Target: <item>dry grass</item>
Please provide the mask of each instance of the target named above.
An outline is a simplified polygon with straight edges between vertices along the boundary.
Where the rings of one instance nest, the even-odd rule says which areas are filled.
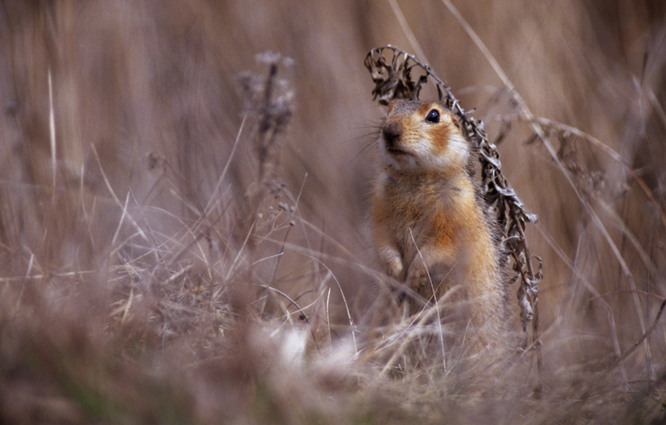
[[[456,4],[468,25],[465,29],[448,1],[237,2],[100,0],[84,2],[3,2],[0,12],[1,173],[0,178],[0,419],[6,423],[655,423],[665,420],[666,328],[663,323],[666,222],[665,182],[666,28],[662,2],[471,2]],[[392,284],[376,268],[365,222],[367,196],[374,169],[374,123],[382,117],[370,98],[372,84],[362,61],[368,49],[389,43],[421,54],[477,119],[483,119],[491,141],[497,141],[505,175],[538,223],[527,227],[528,246],[545,262],[539,297],[543,366],[537,374],[533,352],[516,350],[488,364],[440,343],[448,328],[428,320],[438,314],[434,306],[415,319],[396,319]],[[508,327],[521,339],[517,301],[511,300],[514,312]],[[475,34],[488,48],[482,51],[470,35]]]

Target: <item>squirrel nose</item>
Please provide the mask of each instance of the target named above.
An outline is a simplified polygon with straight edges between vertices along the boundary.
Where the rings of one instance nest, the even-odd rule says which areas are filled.
[[[386,125],[382,128],[382,134],[388,148],[389,147],[394,147],[397,143],[401,133],[401,127],[398,122],[394,122]]]

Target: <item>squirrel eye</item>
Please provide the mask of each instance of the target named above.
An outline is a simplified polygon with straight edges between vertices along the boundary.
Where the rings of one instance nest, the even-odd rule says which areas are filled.
[[[433,123],[439,123],[440,119],[440,114],[438,110],[434,109],[432,109],[427,115],[425,119],[426,122]]]

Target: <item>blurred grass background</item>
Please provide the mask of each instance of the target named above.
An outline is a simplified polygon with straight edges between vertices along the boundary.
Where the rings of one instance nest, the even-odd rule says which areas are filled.
[[[0,10],[0,161],[0,293],[1,415],[8,423],[85,422],[90,418],[113,422],[215,422],[251,410],[255,422],[300,423],[339,423],[358,413],[357,423],[381,422],[384,397],[376,388],[367,401],[347,401],[347,391],[324,403],[306,383],[297,389],[261,381],[264,349],[256,350],[250,310],[275,318],[287,311],[322,321],[330,339],[344,336],[331,325],[360,321],[379,290],[370,269],[375,267],[366,221],[367,196],[375,169],[374,134],[383,114],[370,98],[372,83],[362,61],[370,48],[390,44],[415,52],[390,3],[376,0],[323,2],[166,0],[154,1],[3,1]],[[540,301],[544,367],[573,386],[578,370],[612,370],[629,390],[608,397],[631,412],[660,415],[642,402],[664,403],[663,392],[636,399],[637,388],[663,389],[666,329],[661,322],[619,368],[606,369],[649,329],[664,298],[666,118],[666,8],[661,0],[456,2],[456,6],[486,45],[535,116],[554,121],[544,125],[560,164],[532,133],[502,81],[442,1],[397,2],[428,63],[478,119],[484,119],[491,140],[506,132],[499,146],[504,172],[530,212],[539,214],[539,224],[528,228],[530,250],[544,259]],[[271,50],[294,61],[280,66],[279,73],[293,93],[293,114],[281,140],[278,199],[262,198],[263,221],[255,223],[259,242],[247,242],[248,199],[260,189],[253,120],[238,79],[244,71],[267,74],[257,55]],[[298,406],[322,406],[320,413],[288,412],[290,390],[304,398]],[[254,376],[258,396],[247,402],[247,377]],[[599,414],[564,409],[562,420]],[[394,423],[410,422],[396,413]],[[288,298],[305,307],[300,313]]]

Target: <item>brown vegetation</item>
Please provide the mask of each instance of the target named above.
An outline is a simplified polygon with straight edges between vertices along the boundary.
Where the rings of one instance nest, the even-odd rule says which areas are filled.
[[[456,2],[472,33],[466,31],[448,1],[220,2],[207,0],[46,2],[14,0],[0,6],[0,160],[0,419],[7,423],[535,423],[657,423],[664,419],[666,330],[660,318],[665,298],[666,183],[664,137],[666,133],[666,10],[660,1]],[[491,141],[498,142],[503,172],[539,224],[526,227],[530,250],[543,258],[544,274],[539,296],[542,369],[537,373],[532,349],[497,361],[495,374],[456,365],[432,339],[441,329],[427,325],[427,317],[380,326],[371,322],[391,288],[375,263],[367,228],[368,195],[374,172],[376,125],[382,113],[372,102],[372,83],[362,63],[368,49],[390,43],[412,52],[429,64],[477,119],[483,119]],[[515,301],[512,328],[521,333]],[[487,45],[486,53],[474,42],[474,33]]]

